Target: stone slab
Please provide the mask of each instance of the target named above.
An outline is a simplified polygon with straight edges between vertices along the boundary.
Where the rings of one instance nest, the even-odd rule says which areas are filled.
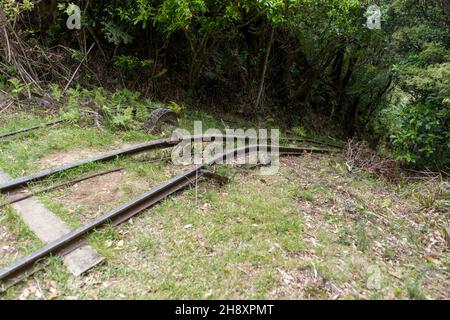
[[[36,199],[32,197],[13,204],[12,206],[32,232],[41,240],[46,243],[54,241],[71,231],[69,227],[58,217]],[[79,276],[103,261],[104,258],[97,253],[92,247],[86,245],[64,256],[63,263],[72,274]],[[0,169],[0,184],[11,180],[10,176]]]

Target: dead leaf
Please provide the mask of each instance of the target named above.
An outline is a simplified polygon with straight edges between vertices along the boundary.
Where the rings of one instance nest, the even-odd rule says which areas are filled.
[[[56,288],[55,287],[51,287],[49,290],[50,294],[48,297],[48,299],[52,300],[57,298],[59,295],[59,294]]]
[[[201,210],[206,211],[212,206],[208,203],[206,203],[202,206]]]
[[[122,250],[124,245],[124,241],[123,240],[119,240],[121,241],[118,241],[116,245],[115,250]]]
[[[442,266],[444,264],[441,261],[434,258],[430,256],[426,256],[426,260],[429,262],[433,263],[438,266]]]
[[[19,297],[19,300],[25,300],[29,297],[30,293],[29,289],[27,288],[25,288],[22,292]]]

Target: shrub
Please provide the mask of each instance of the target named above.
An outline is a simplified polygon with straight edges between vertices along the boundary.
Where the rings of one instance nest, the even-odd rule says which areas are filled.
[[[401,108],[399,114],[398,132],[392,135],[391,138],[396,155],[407,163],[420,167],[436,167],[444,169],[450,165],[450,105],[444,103],[444,101],[440,104],[429,101],[421,101],[412,105]]]

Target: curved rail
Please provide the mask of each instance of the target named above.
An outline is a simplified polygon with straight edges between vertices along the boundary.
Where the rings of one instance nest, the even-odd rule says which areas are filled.
[[[170,147],[174,146],[184,140],[190,139],[192,142],[201,139],[210,140],[219,137],[223,139],[229,138],[250,140],[250,136],[230,135],[202,135],[197,136],[174,138],[169,138],[151,141],[108,152],[69,164],[58,166],[40,171],[31,175],[17,178],[2,184],[0,184],[0,193],[3,192],[12,190],[26,185],[31,182],[39,181],[64,171],[76,168],[86,164],[107,161],[122,156],[136,154],[145,151]],[[313,152],[315,148],[311,148]]]
[[[256,151],[260,149],[271,151],[271,146],[263,145],[252,145],[227,151],[205,163],[201,164],[189,169],[165,182],[153,188],[140,196],[121,206],[100,216],[89,223],[77,229],[46,245],[40,249],[20,259],[13,264],[0,271],[0,282],[4,287],[8,287],[18,282],[25,276],[32,274],[35,270],[35,264],[50,255],[58,255],[63,256],[80,247],[84,242],[84,237],[94,230],[100,228],[106,224],[111,223],[117,225],[126,221],[142,211],[151,207],[165,198],[190,185],[204,175],[204,170],[215,163],[225,159],[232,154],[247,153]],[[299,155],[308,152],[328,152],[331,150],[311,148],[302,148],[286,147],[280,146],[278,149],[279,154]]]

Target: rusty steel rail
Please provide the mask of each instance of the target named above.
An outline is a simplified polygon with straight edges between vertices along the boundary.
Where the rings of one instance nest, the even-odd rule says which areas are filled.
[[[54,121],[40,125],[35,126],[27,128],[22,129],[15,131],[3,134],[0,135],[0,140],[6,138],[7,138],[23,133],[31,131],[42,128],[49,127],[54,125],[59,124],[65,121],[66,120],[58,120]]]
[[[110,160],[120,156],[133,154],[148,150],[173,146],[174,142],[169,139],[163,139],[139,144],[124,148],[104,153],[100,155],[78,161],[74,163],[59,166],[43,170],[34,174],[14,179],[0,185],[0,192],[9,191],[24,186],[30,182],[38,181],[64,171],[82,166],[86,164]]]
[[[0,185],[0,193],[3,192],[12,190],[21,187],[26,186],[28,183],[38,181],[62,172],[82,166],[91,163],[107,161],[121,156],[137,154],[138,153],[155,149],[160,149],[174,146],[183,140],[183,138],[171,139],[173,138],[166,138],[147,142],[103,153],[99,155],[85,159],[69,164],[58,166],[40,171],[36,173],[9,181]],[[199,137],[194,136],[189,139],[193,140]],[[206,138],[212,138],[215,136],[206,136]]]
[[[199,139],[208,141],[217,137],[219,135],[204,135],[202,136],[193,136],[186,138],[181,137],[176,139],[170,138],[156,140],[135,145],[116,150],[111,151],[92,157],[69,164],[58,166],[40,171],[36,173],[9,181],[0,185],[0,193],[3,192],[10,191],[17,188],[26,186],[28,183],[42,180],[46,178],[68,170],[76,168],[87,164],[106,161],[122,156],[136,154],[145,151],[172,147],[184,140],[190,139],[192,141],[196,141]],[[247,136],[231,135],[219,136],[224,139],[229,138],[240,139],[244,139],[248,141],[251,138]]]
[[[62,188],[71,186],[83,181],[85,181],[97,177],[121,171],[125,169],[122,167],[117,168],[96,173],[72,180],[64,182],[41,189],[24,194],[16,194],[10,195],[8,200],[4,203],[0,203],[0,209],[5,206],[13,204],[35,196],[43,193]]]
[[[185,188],[193,183],[205,174],[205,169],[232,154],[237,154],[241,152],[247,153],[256,151],[261,148],[268,151],[271,151],[271,146],[259,145],[253,145],[241,148],[237,148],[226,152],[203,164],[196,166],[153,188],[140,196],[121,206],[100,216],[89,223],[77,229],[46,245],[40,249],[20,259],[13,264],[0,271],[0,286],[5,288],[15,284],[24,277],[33,273],[42,260],[51,255],[56,255],[63,256],[80,247],[85,242],[84,237],[92,231],[100,228],[106,224],[110,223],[115,226],[121,224],[142,211],[151,207],[165,198]],[[332,151],[327,149],[286,147],[280,146],[279,151],[280,154],[298,155],[307,152],[318,152],[323,153]]]
[[[343,143],[323,140],[311,139],[304,138],[286,137],[287,138],[280,137],[280,141],[286,140],[284,141],[302,142],[319,145],[326,147],[331,147],[339,149],[341,149],[346,145]]]

